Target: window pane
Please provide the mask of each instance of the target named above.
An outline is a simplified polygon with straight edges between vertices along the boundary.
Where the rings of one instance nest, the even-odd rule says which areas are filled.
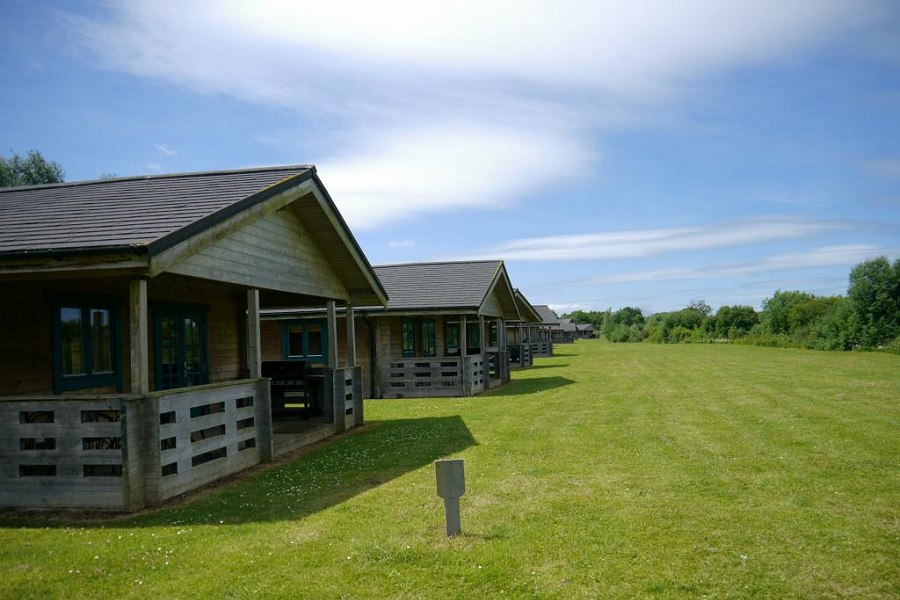
[[[480,328],[479,323],[469,323],[467,326],[467,353],[481,353],[481,347]]]
[[[110,311],[106,309],[90,309],[91,329],[92,373],[109,373],[113,371],[112,358],[112,333],[110,323]]]
[[[83,350],[84,346],[83,340],[82,313],[80,308],[72,307],[60,307],[62,358],[62,369],[63,375],[85,374]]]
[[[436,328],[435,321],[431,319],[423,320],[421,324],[422,330],[422,355],[430,357],[436,356]]]
[[[185,377],[185,384],[188,386],[198,385],[202,383],[201,353],[201,337],[200,322],[190,317],[185,317],[183,321]]]
[[[402,357],[411,357],[415,356],[415,330],[413,321],[409,319],[404,319],[401,323]]]
[[[445,330],[445,336],[446,354],[449,356],[455,356],[459,354],[460,334],[460,323],[452,322],[447,324]]]
[[[178,321],[169,317],[160,318],[161,342],[160,353],[161,361],[160,368],[163,381],[157,386],[161,389],[172,389],[179,386],[178,349]]]
[[[295,356],[304,356],[303,345],[303,330],[302,326],[291,326],[287,328],[288,344],[288,356],[294,357]]]
[[[320,356],[324,355],[324,335],[322,324],[311,324],[307,326],[307,356]]]

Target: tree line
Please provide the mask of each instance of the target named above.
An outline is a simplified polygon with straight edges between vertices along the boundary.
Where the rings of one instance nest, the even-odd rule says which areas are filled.
[[[54,161],[48,161],[36,150],[29,150],[25,157],[13,152],[9,158],[0,155],[0,187],[13,187],[57,183],[63,183],[64,172],[61,166]]]
[[[610,342],[696,343],[727,342],[785,347],[799,347],[824,350],[883,349],[900,354],[900,258],[891,263],[885,256],[859,263],[851,270],[847,294],[843,296],[817,296],[808,292],[778,290],[763,302],[761,311],[742,305],[726,305],[713,312],[710,306],[703,301],[690,302],[684,309],[645,316],[639,308],[627,306],[615,311],[575,311],[565,316],[576,322],[590,323]]]

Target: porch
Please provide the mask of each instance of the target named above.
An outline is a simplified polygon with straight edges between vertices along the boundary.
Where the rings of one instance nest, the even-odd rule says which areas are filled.
[[[130,511],[152,506],[285,453],[326,438],[362,423],[362,395],[359,369],[336,369],[328,374],[325,388],[331,398],[332,415],[303,421],[299,428],[295,422],[272,420],[268,379],[248,379],[150,393],[142,395],[120,394],[0,398],[0,506],[40,508],[85,508]]]

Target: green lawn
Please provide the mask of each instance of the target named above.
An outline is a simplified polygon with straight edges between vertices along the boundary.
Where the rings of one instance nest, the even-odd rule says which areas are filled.
[[[0,598],[188,598],[192,597],[617,598],[896,598],[900,597],[900,357],[886,354],[820,352],[723,345],[615,345],[584,341],[557,348],[558,355],[514,376],[514,384],[478,398],[370,401],[366,403],[367,430],[175,508],[133,518],[93,523],[18,521],[0,514]],[[463,536],[451,540],[443,535],[442,504],[435,494],[434,459],[448,455],[465,458],[468,493],[461,499]]]

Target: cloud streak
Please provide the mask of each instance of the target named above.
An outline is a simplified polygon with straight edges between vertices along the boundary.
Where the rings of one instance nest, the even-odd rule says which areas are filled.
[[[538,261],[606,260],[644,258],[674,252],[705,250],[785,240],[794,240],[818,235],[826,232],[858,228],[860,224],[838,221],[822,221],[781,218],[762,218],[744,221],[688,227],[603,232],[518,239],[476,251],[459,259],[465,259],[488,256],[501,257],[507,260]]]
[[[829,267],[849,267],[868,259],[883,255],[895,256],[900,254],[900,248],[886,248],[862,244],[843,245],[822,247],[803,252],[787,253],[765,258],[757,261],[715,265],[691,268],[677,268],[614,274],[583,279],[572,283],[580,285],[603,285],[653,281],[739,278],[780,271]]]

